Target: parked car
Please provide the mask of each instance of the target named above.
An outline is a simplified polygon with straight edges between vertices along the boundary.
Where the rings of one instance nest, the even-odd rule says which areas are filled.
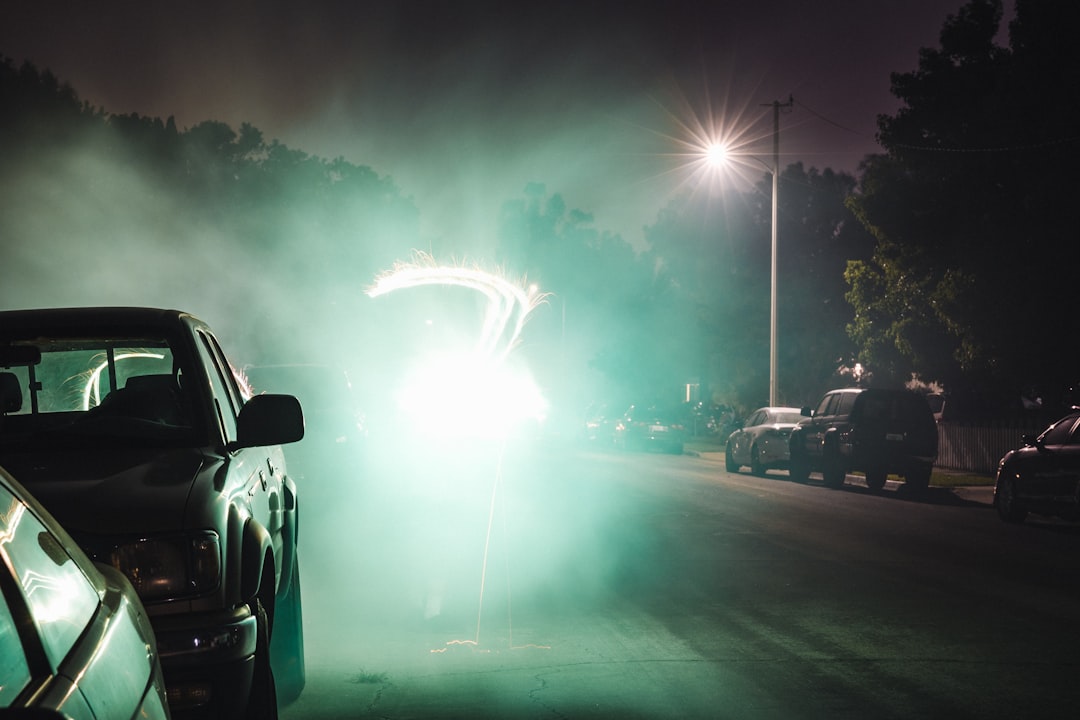
[[[616,422],[614,428],[614,443],[617,448],[627,450],[660,450],[675,454],[683,453],[686,434],[685,426],[677,409],[654,405],[631,405],[627,410]]]
[[[938,449],[937,426],[924,394],[899,389],[851,388],[831,391],[825,394],[814,410],[802,408],[803,420],[793,429],[789,441],[791,480],[804,483],[812,472],[821,472],[826,485],[841,486],[849,472],[864,471],[867,487],[881,490],[890,474],[902,476],[911,489],[919,491],[927,488]]]
[[[801,409],[788,407],[763,407],[753,412],[740,427],[729,435],[725,450],[726,468],[728,472],[737,472],[744,466],[749,466],[753,475],[764,476],[769,469],[787,469],[789,462],[789,438],[792,430],[802,419]]]
[[[9,716],[38,716],[54,710],[58,717],[89,718],[169,719],[159,655],[150,620],[127,577],[109,565],[95,565],[56,521],[13,477],[0,467],[0,709]],[[16,407],[9,401],[5,408]]]
[[[997,469],[993,503],[1000,517],[1007,522],[1023,522],[1030,512],[1073,520],[1080,519],[1080,409],[1075,408],[1067,414],[1051,424],[1037,436],[1027,435],[1023,436],[1023,446],[1006,453],[1000,461]]]
[[[604,402],[597,402],[589,405],[584,414],[579,431],[579,436],[583,442],[608,447],[614,443],[615,428],[620,416],[620,410],[616,410],[616,405]]]
[[[138,593],[153,624],[173,717],[277,717],[279,691],[284,701],[298,694],[305,680],[297,542],[298,487],[287,470],[281,445],[303,438],[303,415],[295,396],[247,393],[208,325],[181,311],[143,308],[76,308],[0,312],[0,461],[51,511],[90,558],[122,570]]]

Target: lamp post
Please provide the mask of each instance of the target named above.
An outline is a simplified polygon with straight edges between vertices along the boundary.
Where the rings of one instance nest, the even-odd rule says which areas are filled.
[[[775,101],[764,105],[773,107],[774,126],[773,137],[773,162],[771,166],[754,156],[738,154],[739,157],[747,157],[761,164],[772,177],[771,242],[770,308],[769,406],[778,406],[777,367],[777,289],[778,209],[779,177],[780,168],[779,149],[780,126],[779,119],[781,109],[793,107],[793,99],[790,95],[786,102]],[[709,164],[716,166],[726,164],[728,158],[734,155],[721,143],[714,143],[707,148],[706,157]]]

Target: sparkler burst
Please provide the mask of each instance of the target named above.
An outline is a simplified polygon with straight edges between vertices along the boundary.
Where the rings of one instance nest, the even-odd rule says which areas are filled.
[[[472,511],[480,510],[474,503],[480,498],[469,489],[478,487],[487,463],[465,454],[464,472],[454,474],[455,450],[462,451],[458,443],[429,443],[432,438],[469,436],[502,440],[491,447],[497,455],[486,508],[486,523],[481,550],[475,636],[471,639],[455,640],[431,652],[441,653],[457,645],[478,649],[491,549],[508,432],[526,420],[540,420],[547,406],[529,371],[510,354],[517,345],[530,313],[547,297],[534,286],[476,267],[439,265],[429,254],[416,252],[411,262],[397,262],[391,270],[378,275],[366,294],[373,298],[403,290],[425,286],[461,287],[477,292],[486,299],[481,326],[475,338],[466,337],[466,351],[443,348],[416,358],[398,395],[399,408],[410,416],[409,428],[421,431],[440,462],[432,481],[439,488],[443,477],[451,475],[458,484],[457,501],[469,504]],[[441,560],[428,579],[424,610],[425,619],[440,614],[447,571],[456,559],[442,556],[451,540],[448,533],[458,519],[447,510],[453,502],[432,486],[431,496],[439,498],[439,516],[448,535],[439,537],[429,550]],[[512,614],[507,576],[507,622],[513,649]],[[479,517],[461,504],[457,506],[462,517]]]
[[[501,273],[459,265],[441,265],[429,254],[416,252],[411,262],[397,262],[392,269],[377,276],[366,292],[372,298],[407,289],[425,286],[454,286],[476,291],[487,299],[482,325],[469,353],[444,351],[425,358],[399,393],[399,405],[426,427],[444,432],[467,432],[471,434],[502,434],[522,419],[542,417],[545,403],[530,374],[509,362],[511,352],[518,344],[530,313],[545,301],[546,295],[524,281],[512,281]]]
[[[503,360],[518,342],[527,317],[539,304],[543,303],[547,295],[538,291],[536,287],[513,282],[502,275],[474,267],[439,265],[430,254],[417,251],[411,263],[396,263],[392,269],[377,276],[373,285],[367,290],[367,294],[374,298],[397,290],[427,285],[445,285],[465,287],[481,293],[489,299],[483,329],[477,345],[478,352],[485,357]]]

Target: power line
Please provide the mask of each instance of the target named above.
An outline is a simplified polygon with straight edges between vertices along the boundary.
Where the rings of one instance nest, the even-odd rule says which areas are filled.
[[[893,142],[890,147],[927,152],[960,153],[1004,153],[1037,150],[1080,141],[1080,136],[1069,137],[1019,145],[972,147],[950,147],[919,145]],[[873,140],[877,143],[877,138],[872,138],[861,132],[831,119],[812,109],[800,101],[797,105],[820,120],[857,136]]]
[[[1029,144],[992,147],[970,147],[966,148],[958,147],[924,146],[902,143],[891,143],[892,147],[913,150],[929,152],[978,154],[985,153],[1005,153],[1038,150],[1076,142],[1080,140],[1080,136],[1074,136]]]
[[[799,107],[805,110],[817,118],[829,124],[863,138],[873,139],[875,138],[870,138],[865,134],[847,126],[828,118],[814,110],[810,108],[800,101],[797,103]]]

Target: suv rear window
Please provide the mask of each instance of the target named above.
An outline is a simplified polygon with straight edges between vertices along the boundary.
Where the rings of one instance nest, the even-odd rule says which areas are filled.
[[[860,417],[863,422],[916,424],[922,422],[931,416],[928,403],[919,396],[908,392],[887,392],[870,390],[863,393],[861,398]]]

